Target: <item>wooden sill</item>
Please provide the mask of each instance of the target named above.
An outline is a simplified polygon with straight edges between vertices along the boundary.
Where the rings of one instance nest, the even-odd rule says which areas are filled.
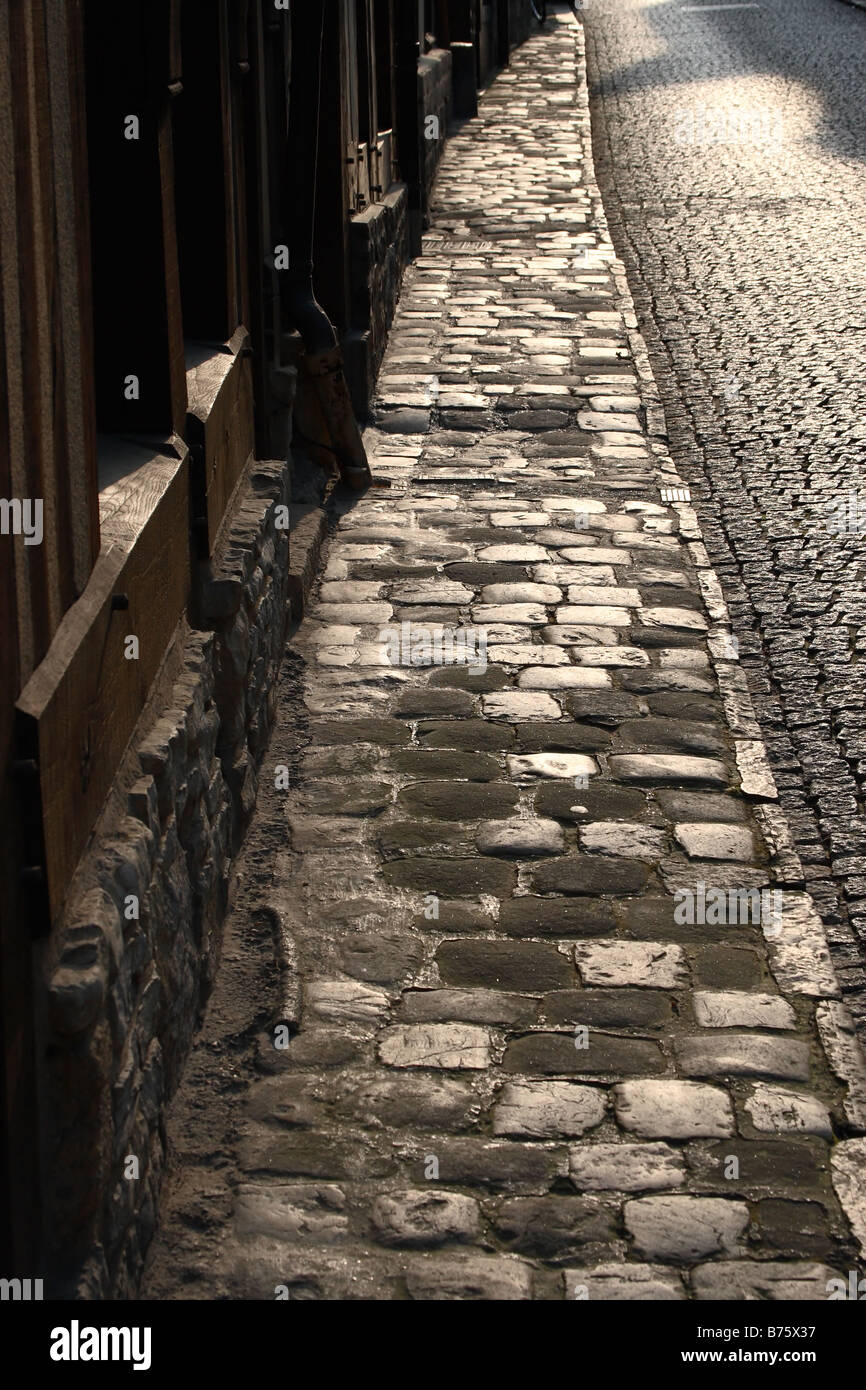
[[[227,344],[203,344],[189,341],[185,346],[187,371],[188,414],[185,434],[191,450],[191,480],[193,515],[201,558],[209,558],[214,554],[220,530],[232,498],[254,449],[253,389],[249,333],[241,325]]]
[[[175,438],[176,456],[147,450],[140,442],[118,441],[115,462],[120,476],[100,493],[101,549],[84,593],[66,613],[44,658],[16,702],[23,745],[36,760],[38,776],[32,780],[30,819],[41,826],[41,854],[48,921],[40,925],[44,931],[57,918],[78,861],[108,795],[116,773],[189,598],[190,578],[188,452],[181,440]],[[138,638],[138,656],[130,659],[128,637]]]

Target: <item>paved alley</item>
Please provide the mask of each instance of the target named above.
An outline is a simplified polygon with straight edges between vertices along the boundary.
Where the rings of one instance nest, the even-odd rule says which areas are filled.
[[[731,636],[727,611],[685,488],[668,453],[659,401],[594,181],[582,29],[563,13],[519,49],[445,150],[423,253],[408,272],[379,383],[376,423],[364,436],[377,487],[340,501],[307,617],[293,636],[215,992],[169,1120],[170,1178],[142,1294],[149,1299],[827,1299],[866,1254],[866,1068],[777,794]]]
[[[861,396],[866,335],[866,108],[866,12],[835,0],[763,0],[748,7],[589,0],[585,12],[596,168],[613,241],[625,267],[665,410],[672,452],[693,496],[709,554],[727,595],[735,635],[779,791],[861,1040],[866,1036],[866,874],[864,648],[864,472],[866,445]]]

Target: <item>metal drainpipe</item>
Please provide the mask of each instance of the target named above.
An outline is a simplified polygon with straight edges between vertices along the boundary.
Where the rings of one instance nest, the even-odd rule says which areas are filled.
[[[287,305],[290,317],[301,336],[306,351],[300,367],[309,379],[320,406],[319,432],[328,436],[312,440],[316,452],[322,449],[335,458],[342,480],[357,491],[370,484],[371,474],[346,383],[337,330],[315,297],[313,255],[325,0],[304,0],[292,7],[291,87],[286,167],[283,185],[283,221],[289,253],[289,269],[287,279]]]

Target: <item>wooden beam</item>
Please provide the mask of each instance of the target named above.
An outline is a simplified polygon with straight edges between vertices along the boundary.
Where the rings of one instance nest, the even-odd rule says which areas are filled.
[[[395,105],[394,8],[394,0],[374,0],[374,18],[375,55],[377,94],[377,121],[379,131],[393,128]]]
[[[191,487],[192,509],[200,555],[204,558],[212,555],[232,497],[254,448],[253,387],[250,342],[247,331],[240,327],[225,350],[196,354],[191,344],[188,375],[189,412],[185,432],[191,452]]]
[[[39,1201],[34,1032],[32,996],[33,965],[28,934],[22,927],[24,916],[19,889],[24,856],[18,786],[12,774],[15,753],[13,700],[20,682],[19,651],[13,542],[8,536],[0,538],[0,669],[4,692],[0,708],[0,912],[0,1246],[8,1269],[28,1269],[38,1274]],[[8,499],[12,494],[11,445],[8,374],[0,369],[0,495]],[[3,279],[0,275],[0,343],[6,340]],[[6,15],[0,3],[0,50],[3,46]]]
[[[103,548],[85,592],[64,617],[45,659],[31,677],[17,702],[21,735],[35,755],[38,770],[36,788],[43,845],[48,918],[42,929],[59,914],[77,862],[103,804],[190,594],[188,461],[185,447],[181,457],[156,456],[139,446],[125,444],[129,457],[122,462],[123,480],[104,490],[101,499]],[[129,636],[138,638],[137,657],[130,658]],[[154,579],[159,575],[159,602],[154,599]]]
[[[90,255],[81,0],[0,0],[0,165],[4,192],[0,205],[0,494],[42,507],[42,542],[26,546],[22,537],[0,537],[0,822],[3,828],[0,865],[0,1159],[3,1192],[0,1221],[5,1250],[11,1240],[16,1266],[37,1272],[38,1209],[31,956],[21,874],[39,865],[28,855],[26,769],[11,773],[19,747],[14,703],[23,684],[45,656],[65,614],[86,587],[100,546],[90,312]]]
[[[69,96],[69,166],[63,170],[64,184],[73,197],[60,212],[61,221],[56,232],[57,253],[66,260],[71,237],[70,218],[74,215],[74,266],[69,265],[69,279],[78,291],[64,318],[64,354],[68,360],[67,379],[71,400],[69,414],[71,435],[67,452],[72,482],[72,509],[76,522],[74,590],[76,597],[82,593],[98,556],[100,542],[97,458],[91,256],[91,233],[89,199],[83,0],[67,0],[66,54]],[[83,542],[77,538],[83,530],[87,537]],[[55,148],[61,143],[55,134]]]

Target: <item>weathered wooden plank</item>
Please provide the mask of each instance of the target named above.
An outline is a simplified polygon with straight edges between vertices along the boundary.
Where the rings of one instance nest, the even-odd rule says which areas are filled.
[[[77,287],[75,298],[70,294],[64,320],[64,352],[75,357],[75,364],[69,368],[70,414],[75,416],[81,440],[69,440],[70,465],[73,479],[72,520],[75,536],[75,576],[76,594],[82,593],[100,549],[94,370],[90,210],[88,196],[88,176],[83,0],[68,0],[66,42],[69,95],[69,178],[74,189],[75,265],[69,267],[69,278]],[[67,225],[59,231],[58,242],[68,245],[70,233]]]
[[[67,569],[61,575],[63,612],[83,591],[98,553],[99,542],[95,415],[92,369],[92,331],[89,209],[87,202],[83,53],[80,0],[68,0],[52,9],[45,35],[51,90],[51,144],[53,171],[53,210],[52,243],[56,297],[56,324],[54,334],[57,408],[55,414],[54,483],[56,495],[63,498],[63,530],[68,537]]]
[[[0,200],[0,295],[3,301],[3,335],[0,341],[0,370],[5,402],[5,421],[4,438],[0,440],[0,473],[3,479],[3,497],[26,496],[27,476],[25,467],[24,400],[19,351],[22,329],[18,288],[19,272],[19,231],[17,215],[16,134],[12,116],[13,106],[10,12],[8,0],[0,0],[0,183],[5,194]],[[15,624],[14,645],[16,653],[26,671],[33,668],[33,640],[30,595],[25,572],[14,564],[14,542],[0,538],[11,582],[9,620]],[[18,689],[17,683],[8,696],[10,705]],[[4,671],[4,681],[10,678]]]
[[[46,459],[52,437],[51,407],[52,397],[49,269],[51,264],[50,217],[46,217],[49,108],[43,46],[44,18],[41,4],[12,6],[10,11],[11,93],[15,166],[13,209],[17,235],[12,269],[17,281],[6,298],[18,300],[11,344],[7,346],[10,376],[20,394],[18,402],[18,448],[13,451],[12,468],[14,496],[43,500],[44,544],[17,550],[16,575],[19,592],[20,619],[19,644],[34,664],[44,654],[60,616],[56,554],[57,524]]]
[[[194,508],[206,523],[201,539],[203,555],[212,554],[227,508],[246,464],[254,450],[252,371],[249,350],[249,336],[245,329],[239,329],[228,345],[228,351],[199,354],[190,364],[188,376],[189,413],[185,435],[193,452],[193,492]]]
[[[36,742],[39,794],[46,858],[45,868],[51,920],[57,917],[79,856],[107,795],[128,742],[189,597],[190,580],[188,530],[188,458],[184,449],[182,458],[152,457],[104,493],[102,499],[103,547],[84,594],[65,615],[47,655],[28,681],[17,703],[25,732]],[[128,636],[138,638],[138,658],[128,659]],[[126,597],[127,607],[113,607],[115,595]],[[158,600],[153,586],[158,575]]]
[[[0,537],[0,827],[0,1052],[0,1162],[3,1172],[0,1230],[4,1250],[12,1250],[15,1267],[36,1269],[39,1215],[34,1094],[33,968],[24,873],[33,866],[26,782],[12,771],[20,746],[13,705],[22,685],[48,649],[63,616],[87,583],[99,545],[88,313],[89,248],[82,114],[80,0],[34,0],[31,4],[0,2],[0,352],[0,495],[42,503],[42,544],[25,546],[22,538]],[[32,841],[42,847],[39,825]]]
[[[10,746],[12,723],[12,700],[18,689],[18,646],[16,628],[14,557],[15,540],[9,536],[0,538],[0,667],[3,673],[4,698],[0,706],[0,755],[4,769],[8,764],[5,756]],[[11,464],[12,444],[9,413],[9,378],[6,369],[0,372],[0,496],[7,499],[13,495]],[[0,275],[0,343],[6,342],[6,321],[3,277]],[[2,26],[2,0],[0,0],[0,26]],[[2,46],[2,28],[0,28],[0,46]]]
[[[22,858],[18,788],[12,776],[14,749],[14,696],[19,687],[19,650],[17,624],[14,549],[21,542],[0,536],[0,669],[4,695],[0,707],[0,945],[0,1195],[0,1245],[9,1268],[37,1268],[34,1260],[38,1218],[36,1132],[32,998],[32,965],[29,935],[23,928],[18,884]],[[9,409],[9,374],[0,358],[0,497],[12,496],[11,454],[13,441]],[[9,345],[4,278],[0,273],[0,343]],[[7,0],[0,0],[0,52],[4,51],[8,20]],[[5,173],[4,116],[0,114],[0,172]],[[8,73],[0,63],[0,113],[3,109]],[[8,246],[5,236],[0,241],[0,261]],[[12,213],[11,197],[6,196],[6,217]],[[3,178],[3,186],[10,195],[14,184]]]
[[[0,216],[0,273],[4,281],[5,315],[4,343],[8,417],[9,487],[3,495],[42,502],[43,543],[16,549],[15,580],[19,656],[25,677],[44,655],[63,614],[84,587],[98,548],[92,397],[85,364],[90,354],[86,311],[81,303],[88,284],[87,218],[80,215],[86,188],[86,162],[81,159],[80,92],[72,89],[81,54],[76,26],[68,24],[68,0],[61,0],[49,10],[44,0],[30,5],[4,5],[0,69],[0,172],[4,194]]]
[[[374,28],[376,94],[377,108],[377,128],[379,132],[393,128],[395,100],[394,14],[394,0],[374,0],[373,24]]]

